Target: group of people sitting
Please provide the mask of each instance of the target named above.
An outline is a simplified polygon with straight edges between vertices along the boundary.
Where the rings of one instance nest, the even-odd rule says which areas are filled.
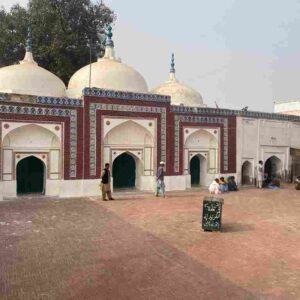
[[[234,176],[230,176],[226,179],[223,177],[217,178],[213,180],[209,187],[209,192],[212,194],[219,194],[231,191],[238,191],[238,188]]]

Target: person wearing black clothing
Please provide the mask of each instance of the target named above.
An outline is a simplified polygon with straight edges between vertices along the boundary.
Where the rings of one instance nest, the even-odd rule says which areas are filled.
[[[235,177],[233,176],[229,176],[227,180],[228,184],[228,190],[231,191],[238,191],[238,189],[237,185],[235,181]]]
[[[114,198],[112,198],[111,191],[111,183],[110,166],[107,162],[105,165],[105,167],[101,176],[101,182],[102,200],[105,201],[106,201],[106,195],[108,196],[108,200],[114,200]]]

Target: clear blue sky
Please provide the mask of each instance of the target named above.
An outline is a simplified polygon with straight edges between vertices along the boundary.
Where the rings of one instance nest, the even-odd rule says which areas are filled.
[[[170,55],[173,50],[176,56],[176,64],[177,78],[195,88],[201,93],[206,103],[213,106],[214,101],[218,101],[219,106],[238,109],[247,105],[252,110],[272,111],[274,100],[300,99],[300,41],[299,37],[300,19],[300,0],[187,0],[183,1],[165,0],[154,0],[150,1],[136,0],[103,0],[112,7],[117,15],[114,38],[117,55],[121,57],[122,61],[136,68],[145,78],[151,88],[167,80]],[[13,2],[23,4],[28,1],[0,0],[0,3],[8,9]]]

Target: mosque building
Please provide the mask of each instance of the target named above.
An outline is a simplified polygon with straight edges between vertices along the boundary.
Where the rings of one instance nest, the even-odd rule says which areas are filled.
[[[259,160],[264,160],[265,172],[286,178],[300,174],[300,116],[283,114],[212,108],[206,106],[199,92],[176,79],[174,56],[173,54],[168,81],[150,91],[142,75],[115,56],[112,29],[108,27],[106,35],[106,48],[104,57],[78,70],[71,78],[67,88],[58,77],[38,65],[34,60],[30,34],[27,41],[25,58],[18,64],[0,68],[0,199],[35,193],[52,196],[67,197],[99,195],[100,175],[105,163],[111,163],[113,188],[134,188],[145,191],[153,191],[155,186],[155,174],[160,160],[165,162],[166,174],[165,181],[167,190],[184,190],[196,185],[207,186],[215,177],[234,175],[240,184],[254,185],[255,168]]]

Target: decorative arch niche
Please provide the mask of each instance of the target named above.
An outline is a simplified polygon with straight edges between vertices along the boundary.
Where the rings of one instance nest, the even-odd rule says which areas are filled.
[[[2,175],[3,180],[9,181],[16,179],[17,165],[21,160],[27,157],[32,156],[42,160],[47,169],[46,175],[47,179],[60,179],[62,174],[62,150],[61,139],[53,132],[49,129],[45,128],[47,126],[55,126],[52,124],[47,124],[43,125],[35,124],[25,124],[16,122],[11,125],[16,127],[5,134],[3,138],[2,145],[3,164]]]
[[[124,153],[126,153],[134,158],[136,165],[136,186],[142,188],[142,176],[153,176],[156,165],[156,143],[150,130],[144,127],[150,123],[153,124],[153,121],[149,120],[149,121],[142,120],[145,124],[145,126],[137,123],[138,121],[131,119],[118,124],[109,130],[108,130],[103,138],[104,141],[102,151],[101,164],[103,167],[106,162],[113,164],[115,159]],[[105,124],[113,125],[113,119],[110,124],[107,120]]]
[[[244,162],[242,166],[242,185],[249,185],[253,184],[253,168],[252,163],[247,160],[247,161]]]
[[[58,137],[54,133],[47,129],[43,127],[36,124],[29,124],[27,125],[21,126],[9,132],[4,138],[2,143],[3,147],[12,147],[17,148],[15,147],[30,148],[34,147],[43,148],[60,148],[60,141]]]

